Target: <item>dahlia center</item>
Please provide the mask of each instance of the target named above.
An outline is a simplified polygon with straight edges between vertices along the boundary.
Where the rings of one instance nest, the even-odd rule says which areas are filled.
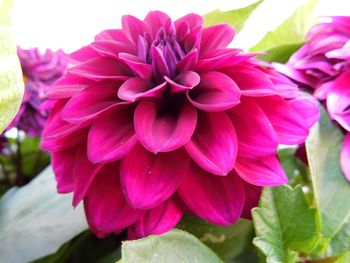
[[[177,63],[184,58],[185,54],[181,46],[178,42],[174,33],[175,32],[168,32],[162,27],[158,32],[153,40],[149,41],[150,37],[149,36],[139,37],[139,57],[146,61],[148,63],[152,65],[154,74],[154,78],[155,82],[162,82],[165,76],[172,78],[176,77],[177,73],[176,66]]]

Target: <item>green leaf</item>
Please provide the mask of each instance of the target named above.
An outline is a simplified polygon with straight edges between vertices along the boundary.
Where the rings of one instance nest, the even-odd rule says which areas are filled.
[[[350,252],[348,252],[346,253],[336,260],[335,263],[349,263],[350,261]]]
[[[308,167],[302,161],[297,158],[295,154],[296,150],[295,148],[283,148],[285,149],[280,149],[278,152],[278,156],[283,168],[286,173],[288,177],[288,181],[289,185],[294,186],[301,183],[306,183],[308,180]]]
[[[229,262],[236,257],[247,250],[250,244],[254,234],[253,225],[251,221],[242,219],[233,225],[232,226],[224,227],[217,226],[206,222],[196,217],[192,216],[186,215],[177,226],[177,228],[184,230],[194,235],[201,241],[210,248],[219,256],[226,262]]]
[[[122,257],[123,263],[160,263],[158,262],[167,263],[173,262],[192,263],[213,263],[218,262],[223,263],[223,261],[205,245],[192,235],[184,231],[175,229],[164,234],[151,236],[146,238],[133,241],[125,241],[122,245]]]
[[[348,218],[341,228],[333,238],[332,238],[328,248],[327,249],[326,255],[331,256],[336,256],[348,251],[350,251],[350,218]]]
[[[121,240],[116,235],[111,235],[103,239],[98,238],[89,230],[87,230],[63,245],[56,253],[32,262],[33,263],[73,263],[77,262],[90,263],[115,263],[121,256],[121,249],[120,251]]]
[[[303,43],[302,41],[302,43],[298,43],[282,45],[278,46],[267,51],[266,55],[257,56],[258,59],[268,62],[274,62],[285,63],[288,61],[292,54],[293,54],[300,48]]]
[[[2,0],[0,3],[0,134],[4,131],[16,114],[20,106],[24,88],[21,69],[17,54],[16,46],[11,34],[10,25],[11,16],[10,12],[12,4],[12,0]]]
[[[349,220],[350,216],[350,185],[345,179],[340,167],[339,160],[339,155],[344,137],[342,133],[332,122],[324,109],[322,107],[320,121],[311,129],[309,137],[306,143],[307,154],[315,196],[315,201],[319,211],[319,215],[322,222],[323,228],[322,232],[324,236],[330,240],[338,233]]]
[[[34,179],[27,185],[20,188],[13,188],[8,191],[0,201],[0,254],[2,258],[6,258],[8,262],[26,262],[34,260],[53,253],[63,244],[78,234],[87,229],[87,226],[83,209],[80,206],[75,209],[72,208],[71,201],[71,195],[61,195],[57,193],[55,179],[51,168],[47,168],[45,171]]]
[[[304,42],[306,33],[313,24],[314,22],[314,18],[312,14],[317,4],[317,0],[309,0],[307,3],[300,7],[287,19],[273,31],[268,32],[255,46],[249,50],[255,52],[267,51],[269,53],[270,50],[283,46],[287,47],[291,45],[297,45]],[[286,48],[282,48],[283,53]]]
[[[255,9],[264,1],[260,0],[248,6],[239,9],[223,12],[219,10],[215,10],[205,15],[204,16],[205,26],[209,26],[214,25],[220,23],[227,23],[234,27],[237,33],[241,31],[241,30],[244,26],[247,20]]]
[[[316,210],[311,208],[307,202],[301,187],[299,186],[293,189],[289,186],[280,186],[282,187],[264,188],[259,207],[253,210],[253,220],[256,232],[256,237],[253,242],[267,257],[267,262],[278,262],[285,263],[294,262],[297,258],[297,252],[309,253],[314,250],[320,238],[319,232],[320,230],[316,220]]]

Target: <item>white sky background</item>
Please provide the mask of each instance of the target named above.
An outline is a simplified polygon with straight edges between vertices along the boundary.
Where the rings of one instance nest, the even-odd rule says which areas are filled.
[[[243,7],[256,1],[254,0],[14,0],[13,29],[17,44],[24,48],[37,47],[41,49],[50,48],[54,50],[61,48],[67,52],[71,52],[92,41],[95,35],[106,28],[120,28],[122,15],[129,14],[142,18],[151,10],[158,10],[165,11],[174,19],[191,12],[197,13],[202,15],[215,9],[228,10]],[[299,6],[306,0],[265,0],[249,19],[244,29],[235,39],[234,46],[240,48],[247,49],[252,46],[265,35],[268,30],[272,30],[291,14]],[[350,15],[350,0],[320,0],[315,15]]]

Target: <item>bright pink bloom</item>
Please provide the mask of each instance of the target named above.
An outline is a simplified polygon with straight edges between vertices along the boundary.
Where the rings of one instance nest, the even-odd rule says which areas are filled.
[[[318,118],[318,107],[314,100],[300,95],[295,85],[274,71],[261,67],[252,54],[246,54],[239,49],[227,48],[235,34],[234,30],[225,24],[204,28],[202,16],[190,14],[173,22],[166,14],[159,12],[150,12],[143,21],[131,16],[124,16],[122,20],[123,29],[102,31],[93,43],[71,54],[70,59],[75,63],[50,91],[48,96],[57,101],[43,133],[42,147],[52,153],[52,161],[58,183],[58,189],[60,193],[74,192],[73,204],[77,205],[82,199],[90,227],[98,235],[102,237],[111,232],[119,232],[128,227],[131,237],[163,233],[177,224],[186,210],[212,223],[226,226],[234,223],[241,216],[250,217],[250,209],[256,205],[260,195],[261,187],[286,184],[287,178],[276,155],[278,143],[295,144],[304,142],[310,127]]]
[[[350,165],[348,161],[350,154],[350,136],[348,132],[350,131],[350,17],[326,17],[325,21],[315,26],[310,30],[306,44],[301,47],[290,59],[286,65],[275,65],[278,70],[297,82],[312,90],[317,98],[324,101],[331,118],[341,126],[346,134],[346,138],[343,144],[341,156],[341,167],[345,174],[346,178],[350,181]]]
[[[36,48],[26,50],[19,48],[17,50],[23,73],[25,87],[25,91],[22,103],[20,109],[10,127],[16,126],[19,129],[25,131],[28,136],[40,136],[46,120],[48,116],[48,112],[46,108],[41,106],[46,100],[46,94],[47,90],[52,84],[54,82],[63,75],[66,68],[66,56],[62,50],[54,52],[49,49],[43,54]]]

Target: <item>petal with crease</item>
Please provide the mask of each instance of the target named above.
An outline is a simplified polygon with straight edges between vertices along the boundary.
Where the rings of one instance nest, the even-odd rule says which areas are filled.
[[[240,102],[240,91],[238,87],[234,81],[226,75],[222,73],[218,72],[209,72],[200,75],[200,84],[188,93],[188,98],[194,106],[202,110],[207,111],[223,111],[231,108],[236,105]]]
[[[225,47],[232,42],[233,38],[234,38],[235,32],[233,28],[227,24],[220,24],[212,26],[211,26],[204,29],[203,30],[200,49],[200,56],[204,56],[207,53],[213,50]]]
[[[263,158],[255,159],[251,159],[237,158],[235,166],[235,170],[240,177],[247,182],[253,185],[260,186],[276,186],[285,184],[289,181],[277,157],[275,156],[269,156]]]
[[[88,223],[93,232],[100,237],[104,237],[107,233],[116,232],[116,233],[136,222],[141,214],[141,212],[132,208],[127,204],[122,192],[119,180],[119,163],[112,163],[103,167],[93,181],[88,194],[84,199],[84,207]]]
[[[245,199],[244,187],[239,177],[232,173],[230,175],[223,177],[219,177],[208,173],[200,168],[192,162],[188,171],[188,173],[184,178],[179,188],[179,194],[185,203],[193,213],[205,220],[212,223],[224,226],[232,224],[238,220],[242,211]]]
[[[121,167],[120,172],[122,188],[128,202],[132,207],[140,209],[147,209],[155,207],[159,205],[169,198],[176,190],[188,168],[189,159],[186,153],[183,149],[166,153],[160,153],[156,155],[147,151],[138,143],[134,148],[121,162]]]
[[[115,59],[106,57],[98,57],[90,60],[84,63],[82,63],[70,69],[68,69],[68,73],[78,76],[94,80],[104,80],[108,79],[121,80],[126,80],[131,76],[131,72],[129,68],[121,62]]]
[[[120,103],[125,104],[125,102],[123,103],[119,100],[116,94],[120,84],[111,82],[99,82],[95,84],[90,86],[78,94],[72,97],[65,106],[62,111],[62,118],[66,121],[72,123],[80,123],[94,118],[104,111],[112,106],[120,104]]]
[[[278,138],[276,133],[272,126],[270,121],[260,107],[250,98],[242,98],[242,102],[231,110],[227,112],[233,123],[237,134],[238,142],[238,155],[245,158],[253,158],[275,154],[278,146]]]
[[[133,233],[137,238],[144,237],[149,235],[154,234],[158,235],[168,231],[175,227],[177,223],[181,220],[183,213],[182,209],[176,204],[176,202],[171,199],[162,204],[148,211],[131,227]]]
[[[153,99],[143,100],[136,108],[134,119],[136,133],[139,140],[146,149],[154,153],[171,151],[179,148],[189,141],[195,129],[197,121],[197,113],[195,108],[190,103],[185,101],[177,105],[170,102],[167,105],[163,105],[161,101]]]
[[[120,99],[133,102],[141,98],[151,97],[158,98],[164,93],[166,85],[166,82],[163,83],[155,87],[154,88],[154,84],[150,81],[139,77],[134,77],[136,78],[131,78],[124,82],[121,86],[118,91],[118,96]]]
[[[237,154],[237,150],[238,146],[236,134],[234,127],[230,119],[225,112],[215,113],[209,113],[201,112],[198,117],[197,127],[190,141],[185,146],[186,149],[191,158],[202,168],[207,171],[214,174],[223,176],[228,174],[233,169]]]
[[[88,158],[93,163],[103,163],[118,160],[126,156],[130,152],[137,142],[137,138],[135,134],[133,120],[133,107],[120,107],[118,108],[114,108],[104,113],[92,123],[88,137]]]
[[[189,90],[198,85],[200,81],[200,77],[196,72],[190,71],[186,71],[182,73],[181,73],[173,80],[172,80],[165,76],[165,80],[170,84],[171,90],[174,93]]]
[[[279,138],[279,143],[284,144],[290,145],[299,144],[304,142],[308,134],[309,130],[307,123],[303,116],[301,115],[286,101],[282,98],[278,96],[270,96],[262,98],[255,98],[255,100],[266,115],[269,119],[271,123]]]

